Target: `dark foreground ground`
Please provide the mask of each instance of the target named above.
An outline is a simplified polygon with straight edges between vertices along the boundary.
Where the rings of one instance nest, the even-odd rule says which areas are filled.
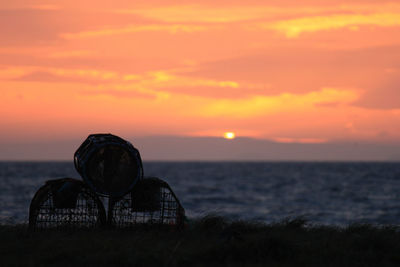
[[[0,266],[163,266],[353,266],[400,266],[400,232],[398,227],[390,226],[352,225],[345,228],[307,225],[302,219],[289,220],[274,224],[261,224],[239,221],[229,222],[222,218],[209,216],[202,219],[191,221],[186,229],[181,231],[154,229],[119,230],[63,231],[29,232],[26,226],[0,226]]]

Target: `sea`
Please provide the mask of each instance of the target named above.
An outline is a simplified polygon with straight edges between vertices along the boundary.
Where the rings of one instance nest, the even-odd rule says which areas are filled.
[[[144,162],[144,170],[145,176],[159,177],[168,183],[180,200],[189,219],[210,215],[224,216],[233,220],[250,220],[271,223],[300,217],[315,225],[336,225],[341,226],[357,223],[400,225],[400,162],[229,162]],[[30,201],[37,190],[48,180],[66,177],[81,179],[72,162],[0,162],[0,224],[12,224],[27,223]]]

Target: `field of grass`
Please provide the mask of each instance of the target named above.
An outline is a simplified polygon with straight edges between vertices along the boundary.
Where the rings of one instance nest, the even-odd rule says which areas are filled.
[[[229,221],[221,217],[208,216],[201,219],[190,221],[186,229],[179,231],[169,229],[95,230],[29,232],[26,225],[0,226],[0,266],[164,266],[353,266],[400,266],[400,232],[398,227],[392,226],[352,225],[346,227],[337,227],[309,225],[302,219],[287,220],[273,224],[265,224],[242,221]]]

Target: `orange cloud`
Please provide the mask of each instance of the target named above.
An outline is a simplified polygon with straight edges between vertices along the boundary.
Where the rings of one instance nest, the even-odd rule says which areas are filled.
[[[27,6],[27,8],[39,10],[60,10],[61,8],[60,6],[54,5],[46,4],[44,5],[35,5]]]
[[[56,51],[49,54],[48,55],[49,58],[61,59],[64,58],[77,58],[81,57],[94,56],[95,54],[95,52],[91,50],[68,50],[66,51]]]
[[[157,71],[148,73],[148,79],[144,82],[150,85],[162,87],[184,86],[191,87],[196,87],[200,86],[209,87],[217,87],[238,88],[240,83],[233,81],[226,80],[228,81],[221,81],[217,80],[200,78],[192,77],[187,77],[180,75],[176,75],[172,73],[165,71]]]
[[[295,38],[304,33],[309,33],[327,30],[333,30],[348,27],[353,30],[358,28],[355,27],[367,25],[373,26],[386,27],[400,26],[400,13],[378,13],[374,14],[365,15],[359,14],[347,14],[324,16],[307,17],[295,19],[285,20],[269,23],[265,23],[260,27],[267,29],[271,29],[283,33],[288,38]]]
[[[294,2],[293,4],[284,6],[282,5],[262,5],[258,4],[248,5],[245,4],[229,6],[225,5],[202,5],[196,4],[161,6],[155,6],[141,7],[130,9],[118,9],[114,12],[121,14],[132,14],[164,22],[173,23],[227,23],[260,20],[269,20],[281,17],[307,15],[315,15],[323,13],[339,13],[350,12],[354,13],[361,12],[389,12],[400,11],[400,5],[395,3],[363,4],[364,5],[350,4],[343,5],[333,3],[330,5],[300,5]]]
[[[62,68],[43,67],[37,66],[25,66],[21,67],[9,67],[4,69],[0,69],[0,79],[4,79],[6,80],[19,78],[24,79],[27,75],[44,74],[49,74],[55,81],[59,77],[61,82],[66,80],[61,78],[78,78],[94,80],[101,81],[114,81],[122,79],[121,74],[117,72],[94,69]],[[45,77],[40,81],[46,82]]]
[[[309,144],[319,144],[328,142],[330,140],[323,138],[294,138],[280,137],[276,137],[278,138],[273,138],[272,140],[279,143],[292,143]]]
[[[343,90],[331,88],[325,88],[319,91],[304,94],[300,95],[285,93],[275,96],[257,96],[241,99],[226,99],[211,101],[204,107],[200,111],[199,115],[209,117],[220,117],[218,116],[228,117],[245,118],[259,116],[272,113],[281,112],[289,112],[304,111],[308,109],[314,109],[315,105],[326,102],[339,102],[342,104],[349,104],[355,101],[360,97],[356,90]]]
[[[134,25],[117,28],[104,29],[88,31],[84,31],[75,33],[66,33],[60,34],[60,38],[61,37],[68,40],[73,39],[89,38],[115,35],[126,34],[141,32],[153,32],[162,31],[167,32],[171,34],[184,33],[191,33],[206,30],[206,27],[197,25],[186,25],[182,24],[164,25],[160,25],[154,24],[152,25]]]
[[[8,67],[6,68],[0,69],[0,80],[13,79],[20,77],[29,73],[32,72],[32,68],[28,68],[12,67]]]
[[[174,74],[175,70],[162,70],[143,73],[124,73],[94,69],[61,68],[33,67],[24,66],[24,67],[7,68],[0,71],[0,80],[11,80],[25,82],[56,83],[65,84],[89,84],[95,86],[92,95],[100,94],[120,97],[137,95],[138,97],[142,96],[156,96],[159,98],[168,98],[171,93],[178,94],[208,96],[219,98],[229,96],[234,97],[239,93],[244,94],[246,90],[242,90],[238,82],[226,80],[219,80],[179,75]],[[226,93],[222,94],[220,90],[224,90]],[[231,91],[236,89],[236,94]]]
[[[38,72],[48,73],[56,76],[65,77],[73,77],[88,78],[102,80],[113,80],[116,82],[129,82],[131,85],[135,83],[152,87],[186,86],[195,86],[193,87],[201,86],[237,88],[240,86],[238,82],[226,80],[218,80],[173,74],[177,70],[160,70],[143,73],[124,73],[113,71],[109,71],[97,69],[80,68],[58,68],[34,66],[23,66],[21,67],[11,67],[0,69],[0,79],[11,79]],[[69,54],[60,53],[61,57],[69,56]]]
[[[251,7],[247,6],[229,7],[210,7],[198,5],[186,5],[184,6],[175,6],[155,7],[141,8],[126,10],[116,10],[117,13],[126,14],[133,14],[142,16],[148,18],[150,18],[165,22],[170,22],[174,23],[179,22],[201,22],[214,23],[231,22],[247,20],[259,18],[266,16],[269,13],[275,13],[283,9],[277,7]]]

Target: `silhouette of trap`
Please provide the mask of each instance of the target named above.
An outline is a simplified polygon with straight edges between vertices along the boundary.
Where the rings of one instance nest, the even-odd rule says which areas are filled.
[[[75,168],[83,178],[83,182],[71,178],[67,178],[49,181],[37,191],[31,203],[29,218],[30,229],[65,228],[89,228],[104,226],[120,228],[138,226],[172,226],[178,228],[183,228],[184,210],[178,199],[168,184],[160,179],[153,177],[143,179],[143,167],[139,151],[129,142],[117,136],[110,134],[91,134],[83,143],[74,154]],[[99,198],[101,195],[108,203],[107,217],[103,204]]]
[[[121,197],[132,190],[137,181],[143,179],[143,169],[142,162],[139,151],[129,142],[117,136],[110,134],[91,134],[83,143],[74,154],[74,158],[75,168],[89,187],[98,194],[114,198]]]
[[[106,217],[104,208],[98,196],[83,182],[70,178],[63,178],[49,181],[37,191],[31,202],[29,214],[29,228],[34,229],[65,228],[91,228],[105,225],[106,221]]]
[[[131,191],[121,198],[110,199],[109,217],[108,219],[110,224],[117,228],[134,227],[142,225],[143,226],[171,226],[182,229],[185,212],[181,204],[169,185],[164,181],[158,178],[150,177],[139,181]]]

